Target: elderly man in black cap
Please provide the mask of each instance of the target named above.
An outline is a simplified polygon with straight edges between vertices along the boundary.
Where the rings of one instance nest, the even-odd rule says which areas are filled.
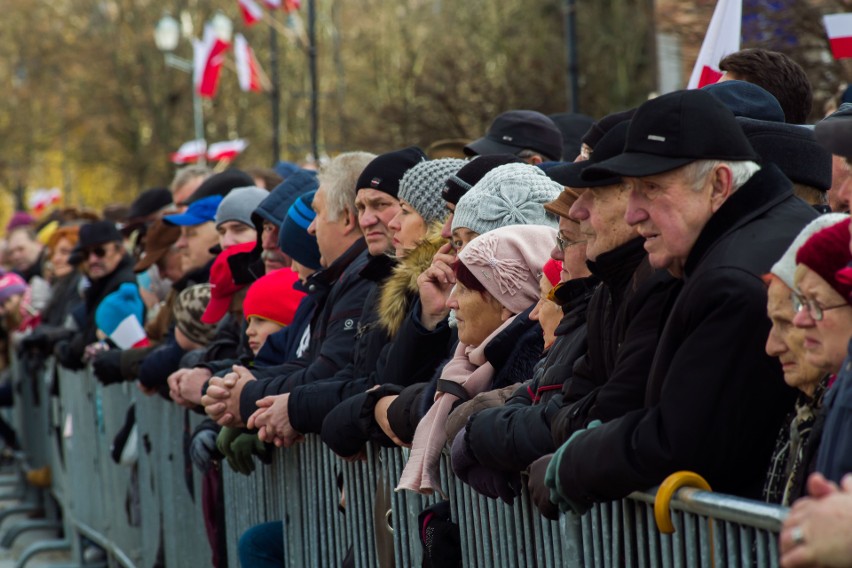
[[[121,234],[111,221],[98,221],[84,225],[80,228],[79,241],[72,258],[79,262],[91,283],[84,293],[85,314],[77,323],[81,332],[68,339],[60,341],[55,345],[54,352],[60,364],[71,369],[82,369],[85,364],[84,356],[86,347],[98,341],[95,314],[97,307],[109,296],[116,293],[121,285],[129,283],[136,287],[136,276],[133,270],[134,262],[124,249]]]
[[[644,407],[597,427],[582,431],[558,449],[546,467],[545,484],[550,490],[551,500],[566,509],[582,510],[593,502],[611,500],[661,483],[668,475],[684,469],[699,473],[717,491],[758,498],[777,430],[795,395],[784,383],[779,365],[763,351],[770,325],[765,315],[767,292],[761,278],[817,212],[793,195],[791,184],[773,164],[758,165],[758,157],[730,111],[712,95],[701,91],[677,91],[642,104],[633,118],[623,153],[585,170],[582,177],[620,175],[632,186],[625,218],[644,239],[652,267],[666,269],[683,283],[672,294],[647,383]]]
[[[839,109],[819,122],[814,129],[817,141],[828,151],[832,153],[832,181],[831,188],[828,193],[829,204],[834,212],[848,212],[852,203],[852,158],[852,103],[843,103]]]

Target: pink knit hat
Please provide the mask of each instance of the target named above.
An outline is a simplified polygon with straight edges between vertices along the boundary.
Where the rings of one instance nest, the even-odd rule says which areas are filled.
[[[459,259],[495,299],[514,314],[520,313],[539,300],[539,283],[545,263],[549,260],[556,233],[553,228],[539,225],[510,225],[493,230],[479,236],[469,243],[459,254]]]

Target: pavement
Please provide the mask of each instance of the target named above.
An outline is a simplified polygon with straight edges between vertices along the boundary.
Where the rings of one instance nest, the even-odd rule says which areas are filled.
[[[33,530],[21,534],[14,542],[12,547],[8,549],[0,548],[0,568],[13,568],[25,549],[34,543],[58,539],[58,532],[50,530]],[[71,565],[71,555],[67,552],[45,552],[34,557],[26,564],[27,568],[42,568],[52,566]],[[7,471],[0,471],[0,512],[20,504],[18,500],[9,495],[15,492],[15,476]],[[23,512],[7,516],[0,524],[0,539],[9,528],[29,518]]]

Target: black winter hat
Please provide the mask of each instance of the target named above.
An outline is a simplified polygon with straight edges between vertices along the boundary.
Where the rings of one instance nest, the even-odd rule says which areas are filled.
[[[85,224],[80,227],[79,234],[79,238],[77,247],[82,251],[88,248],[112,242],[120,242],[124,239],[114,223],[110,221],[103,220]]]
[[[466,155],[470,156],[509,153],[516,154],[524,149],[531,149],[543,155],[551,160],[560,160],[563,152],[562,133],[554,122],[548,117],[540,112],[529,110],[510,110],[496,117],[489,127],[485,136],[465,146],[464,151]]]
[[[173,202],[172,195],[168,188],[162,187],[155,187],[143,191],[131,204],[127,216],[128,221],[146,217],[158,212],[169,205]]]
[[[618,184],[622,181],[620,176],[605,177],[591,181],[587,181],[581,177],[582,172],[586,169],[618,155],[622,153],[627,137],[627,133],[630,123],[628,119],[615,125],[600,139],[588,160],[556,166],[548,169],[546,173],[550,178],[566,187],[577,188],[586,188],[599,187]]]
[[[563,144],[562,159],[569,162],[574,160],[580,152],[582,138],[587,131],[591,128],[594,123],[594,119],[586,115],[578,113],[565,112],[548,115],[551,120],[556,124],[562,134]]]
[[[400,182],[406,171],[418,163],[427,160],[427,156],[420,147],[412,146],[403,149],[381,154],[369,162],[357,180],[356,190],[367,188],[379,190],[396,198],[398,194]]]
[[[743,129],[751,145],[764,161],[776,164],[792,183],[799,183],[824,191],[830,189],[832,182],[832,155],[817,142],[811,129],[803,126],[784,123],[754,120],[738,117],[737,121]]]
[[[641,177],[667,172],[701,159],[741,161],[760,161],[759,157],[749,143],[731,111],[712,95],[700,90],[679,90],[647,101],[638,108],[631,121],[623,153],[584,170],[582,174],[583,179],[589,181],[606,177],[621,176]]]
[[[852,159],[852,103],[843,103],[836,111],[816,124],[815,129],[815,138],[826,149],[833,154],[846,157],[848,159]]]
[[[593,124],[583,137],[581,141],[593,150],[602,137],[615,125],[631,119],[637,110],[636,108],[626,110],[614,113],[605,116]]]
[[[449,203],[457,204],[460,198],[477,183],[490,171],[500,166],[511,163],[522,163],[521,159],[511,154],[494,154],[476,157],[469,162],[448,178],[442,191],[442,198]]]
[[[207,178],[196,190],[191,196],[181,204],[188,205],[206,197],[215,195],[219,195],[223,197],[235,188],[251,186],[255,185],[253,178],[243,171],[235,169],[230,169]]]
[[[705,86],[701,90],[710,93],[722,102],[735,116],[764,121],[779,122],[785,122],[784,112],[780,104],[774,96],[760,86],[744,81],[730,80]]]

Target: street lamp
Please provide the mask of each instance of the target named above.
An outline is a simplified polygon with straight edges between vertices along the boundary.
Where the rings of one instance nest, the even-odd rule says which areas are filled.
[[[166,65],[190,74],[193,99],[194,119],[195,140],[205,140],[201,98],[195,85],[194,76],[194,66],[193,61],[179,57],[172,53],[177,47],[181,33],[181,24],[171,15],[165,14],[157,24],[154,31],[154,38],[157,48],[164,53]],[[199,158],[201,164],[206,166],[206,157],[203,153]],[[226,24],[220,20],[219,26],[224,28]],[[223,18],[228,19],[224,14],[217,13]],[[229,19],[227,25],[231,25]],[[214,17],[214,27],[216,18]]]

